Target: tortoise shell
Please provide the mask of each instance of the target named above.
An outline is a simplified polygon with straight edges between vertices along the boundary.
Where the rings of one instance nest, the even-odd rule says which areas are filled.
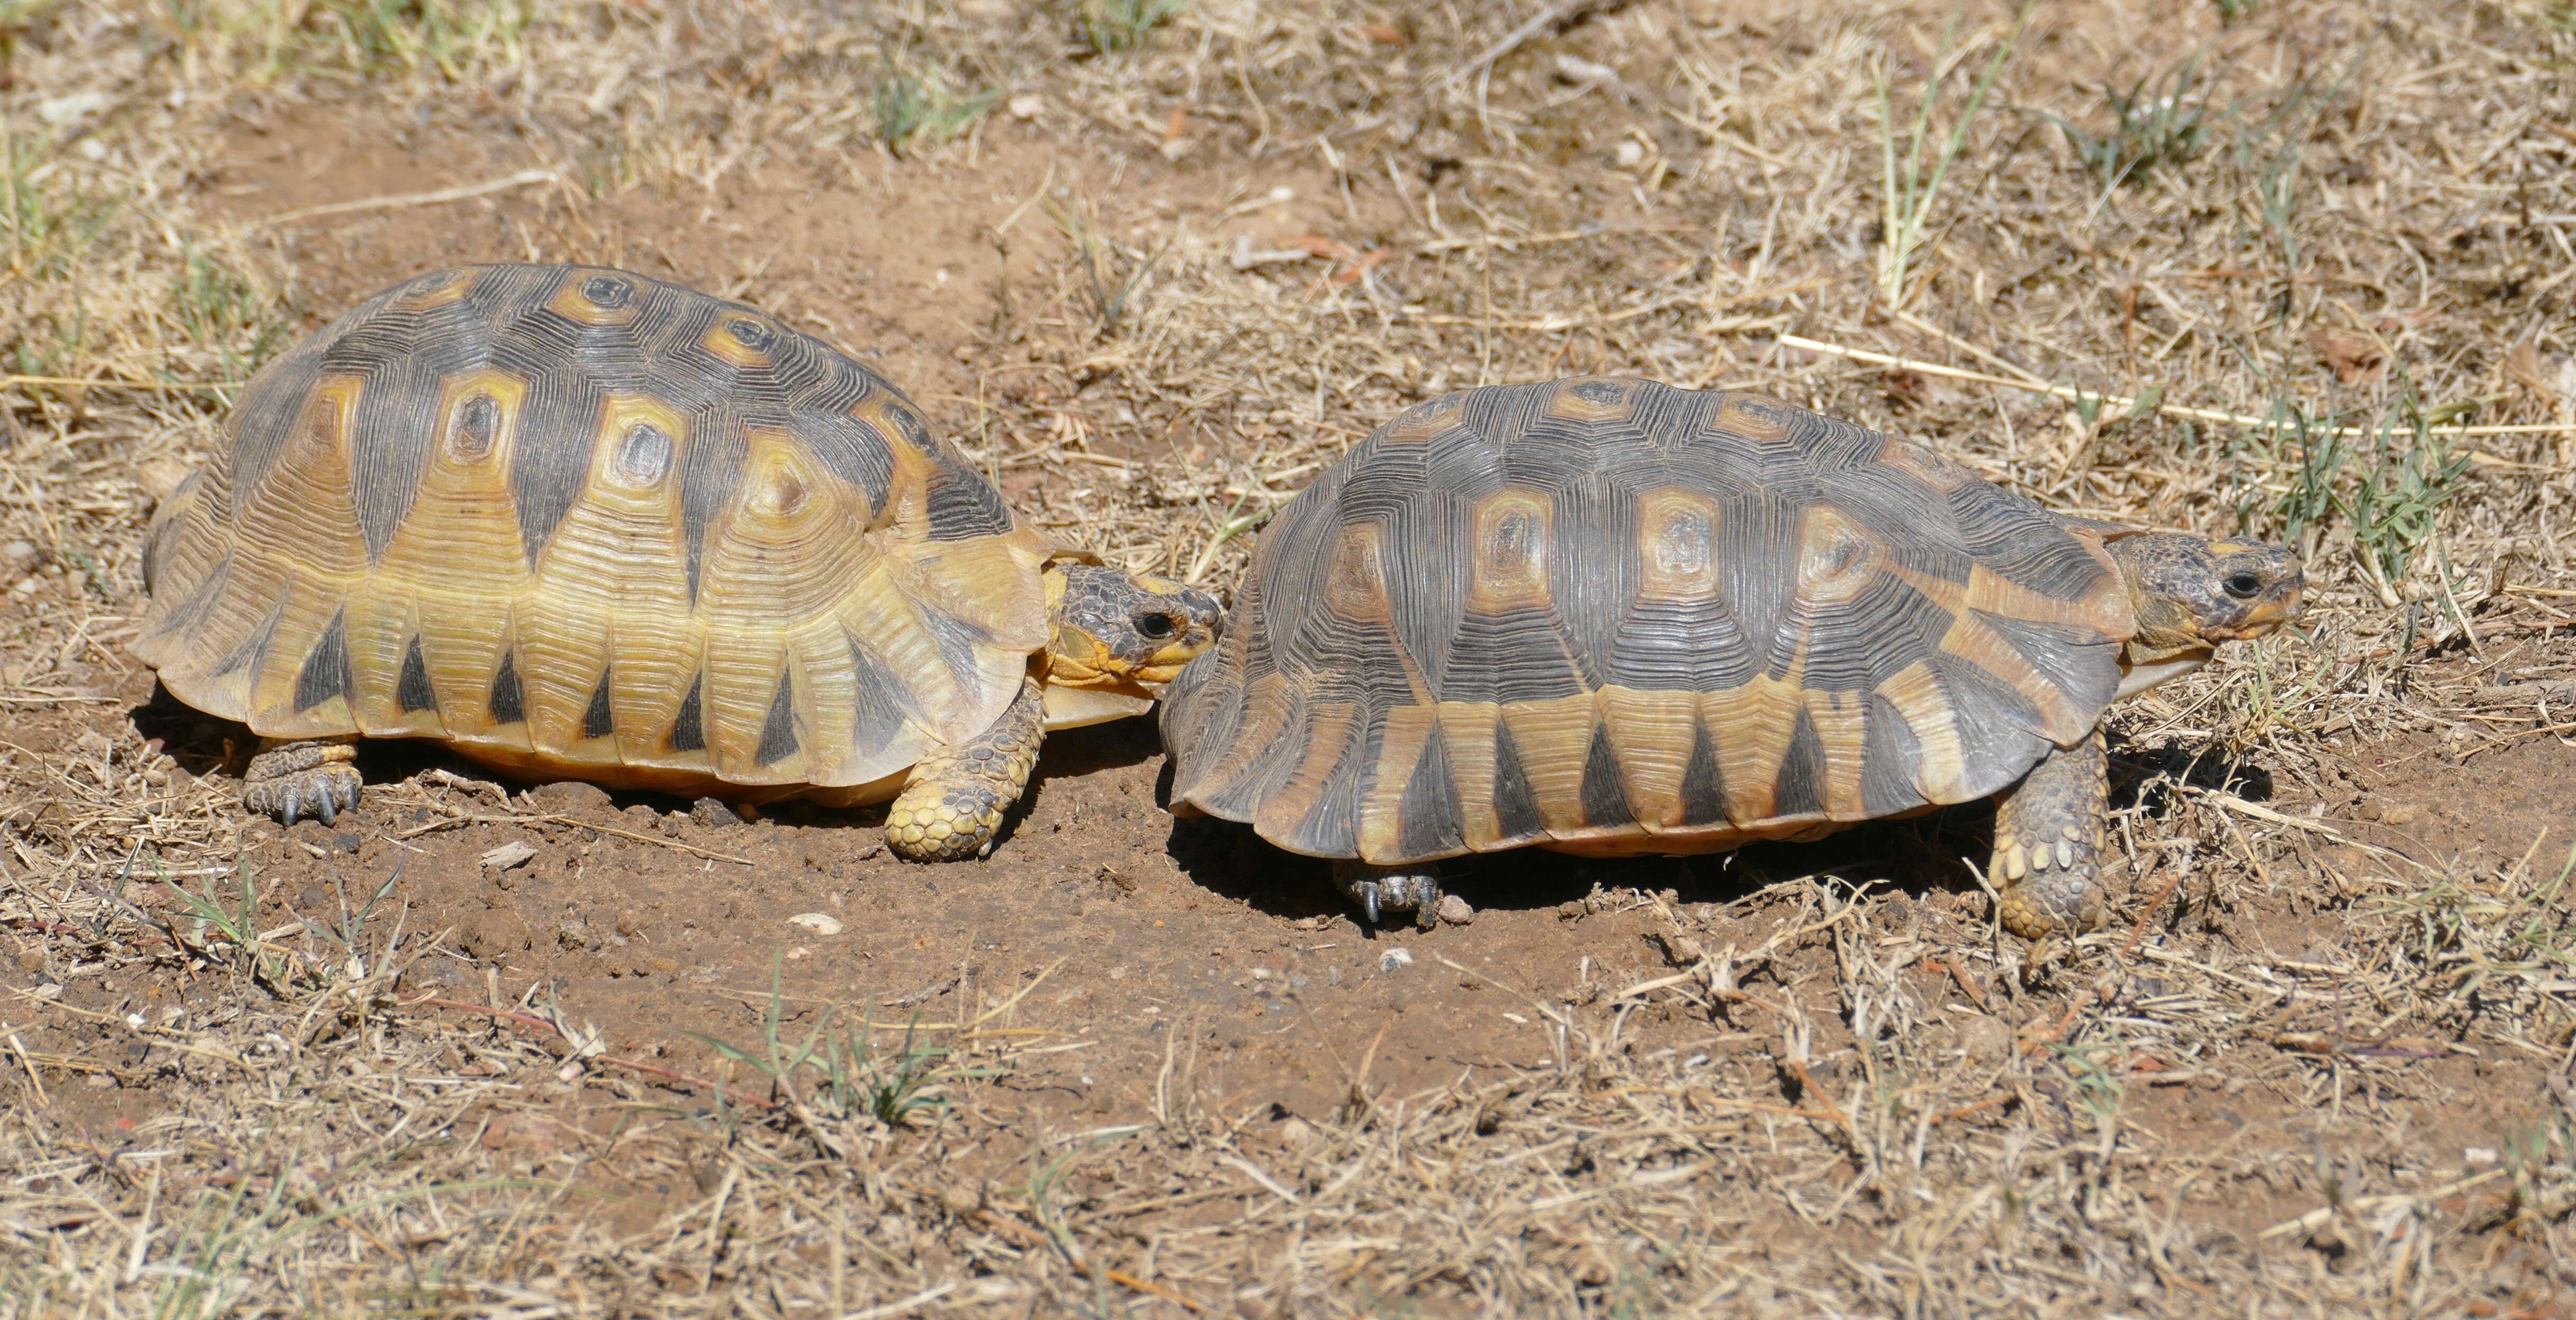
[[[1160,722],[1174,761],[1173,801],[1242,822],[1289,851],[1393,866],[1528,844],[1592,855],[1707,852],[1975,799],[2012,785],[2053,746],[2071,746],[2090,732],[2121,682],[2120,648],[2136,626],[2121,578],[2097,537],[1911,443],[1758,396],[1595,377],[1469,390],[1414,407],[1375,431],[1282,510],[1263,534],[1218,646],[1192,663],[1167,692]]]
[[[883,376],[750,307],[620,270],[503,264],[426,274],[380,293],[262,369],[242,392],[217,452],[157,510],[143,553],[149,605],[133,648],[179,700],[273,738],[428,737],[509,772],[641,787],[819,786],[869,801],[933,746],[967,742],[1012,703],[1050,627],[1040,568],[1055,552]]]

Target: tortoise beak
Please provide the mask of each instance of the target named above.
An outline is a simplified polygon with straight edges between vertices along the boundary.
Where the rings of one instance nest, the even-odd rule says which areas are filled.
[[[2231,626],[2208,630],[2204,635],[2212,642],[2245,641],[2257,639],[2289,627],[2301,616],[2303,609],[2303,579],[2294,575],[2267,597],[2251,603],[2241,617]]]

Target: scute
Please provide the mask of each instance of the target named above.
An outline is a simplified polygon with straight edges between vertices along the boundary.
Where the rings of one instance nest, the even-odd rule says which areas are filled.
[[[1384,424],[1271,520],[1217,647],[1190,665],[1166,693],[1160,720],[1174,760],[1174,800],[1255,827],[1290,850],[1396,865],[1527,844],[1591,854],[1706,852],[1992,794],[2091,730],[2119,683],[2118,650],[2135,627],[2116,572],[2096,537],[1908,442],[1759,396],[1596,377],[1470,390],[1421,404]]]
[[[219,449],[157,512],[147,539],[151,601],[133,647],[178,699],[272,737],[431,736],[505,769],[637,786],[849,789],[879,795],[930,747],[967,741],[999,717],[1048,632],[1039,569],[1053,551],[890,383],[848,356],[747,307],[629,272],[572,266],[495,265],[429,273],[385,290],[268,364],[245,389]]]

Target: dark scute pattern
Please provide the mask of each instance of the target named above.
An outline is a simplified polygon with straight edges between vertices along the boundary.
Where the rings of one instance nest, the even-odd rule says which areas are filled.
[[[1504,703],[1546,701],[1579,695],[1593,687],[1566,643],[1554,611],[1533,607],[1494,613],[1470,612],[1462,619],[1443,668],[1447,677],[1439,692],[1446,701]]]
[[[1426,857],[1453,853],[1464,847],[1461,807],[1440,728],[1435,723],[1399,801],[1399,847],[1407,856]]]
[[[767,766],[795,753],[799,746],[793,703],[792,675],[782,672],[775,696],[765,718],[761,737],[754,756],[755,764]]]
[[[1722,824],[1730,820],[1725,781],[1710,733],[1703,723],[1695,721],[1692,752],[1680,784],[1679,793],[1683,824],[1695,826]]]
[[[443,435],[439,405],[445,377],[484,365],[490,344],[474,327],[453,325],[454,317],[434,317],[415,322],[398,347],[357,335],[341,342],[326,359],[327,370],[358,373],[366,379],[350,415],[351,498],[370,561],[380,557],[413,506],[421,477]]]
[[[613,665],[603,670],[585,711],[580,736],[584,738],[597,738],[615,733],[612,695]]]
[[[1825,810],[1822,795],[1826,771],[1822,740],[1807,710],[1801,707],[1776,778],[1772,814],[1775,818],[1819,814]]]
[[[1580,786],[1581,803],[1586,823],[1598,827],[1634,824],[1636,819],[1627,799],[1623,773],[1606,724],[1595,726]]]
[[[1012,516],[997,490],[969,465],[953,447],[941,442],[925,449],[935,460],[926,491],[930,541],[962,540],[1005,532],[1013,525]],[[889,407],[889,414],[919,423],[908,410],[897,412]]]
[[[1933,669],[1942,687],[1958,734],[1967,797],[1984,796],[2018,779],[2042,758],[2052,745],[2035,731],[2040,725],[2039,713],[2020,695],[1969,663],[1944,654],[1933,661]]]
[[[226,428],[235,441],[230,457],[233,483],[231,509],[237,515],[257,491],[295,433],[295,427],[321,374],[325,356],[341,341],[367,326],[392,300],[443,279],[435,273],[387,289],[293,347],[255,374],[237,401]]]
[[[504,651],[489,692],[488,707],[491,720],[498,725],[521,722],[525,719],[521,684],[516,673],[514,653]]]
[[[228,552],[187,595],[165,615],[155,630],[155,636],[192,632],[202,627],[222,598],[233,564],[233,556]]]
[[[1873,698],[1865,716],[1862,784],[1864,807],[1871,816],[1888,816],[1926,804],[1914,781],[1920,766],[1920,743],[1895,706],[1884,698]]]
[[[1238,806],[1246,815],[1268,801],[1297,771],[1312,740],[1315,714],[1311,705],[1299,703],[1272,739],[1250,763],[1253,767],[1252,773],[1245,775],[1224,800]]]
[[[1804,613],[1803,634],[1807,643],[1800,684],[1811,690],[1846,692],[1866,691],[1934,653],[1954,621],[1948,611],[1896,577],[1881,574],[1850,602],[1820,606]]]
[[[166,567],[169,549],[185,520],[165,513],[153,521],[148,530],[141,558],[141,573],[147,596],[157,594]],[[207,481],[207,469],[202,467],[191,472],[163,501],[165,508],[182,506],[195,497]]]
[[[353,686],[350,657],[345,634],[345,614],[345,610],[336,614],[308,654],[299,671],[293,701],[294,709],[301,714],[332,699],[349,697]]]
[[[1643,572],[1636,493],[1625,484],[1591,476],[1556,492],[1550,559],[1555,568],[1549,600],[1570,644],[1570,656],[1589,689],[1606,683],[1606,662],[1617,648],[1622,627],[1635,603]]]
[[[2021,656],[2080,707],[2097,710],[2107,706],[2116,694],[2122,675],[2119,660],[2121,645],[2088,629],[2012,618],[1977,610],[1977,619],[2006,639]]]
[[[1799,645],[1792,608],[1799,551],[1799,504],[1772,492],[1730,500],[1721,505],[1715,557],[1720,566],[1719,591],[1742,635],[1746,663],[1756,671],[1782,677],[1798,655]]]
[[[437,711],[438,704],[435,692],[429,678],[420,639],[416,634],[409,640],[399,674],[396,691],[397,706],[403,714],[409,714],[424,710]]]
[[[757,351],[767,351],[775,342],[776,336],[769,326],[759,321],[748,318],[732,318],[725,323],[725,330],[737,343]]]
[[[894,463],[886,438],[873,427],[840,411],[800,410],[794,424],[819,462],[839,480],[865,491],[869,499],[872,519],[883,518],[891,489]]]
[[[693,677],[692,684],[677,713],[666,741],[671,750],[683,753],[703,750],[705,746],[703,723],[702,696],[704,678],[702,673]]]
[[[1811,471],[1839,473],[1875,462],[1884,449],[1884,435],[1852,423],[1791,406],[1764,401],[1749,404],[1751,410],[1765,416],[1788,431],[1788,443],[1800,451]]]
[[[632,301],[635,287],[625,280],[605,275],[594,275],[581,282],[580,293],[589,302],[601,308],[612,310],[622,309]]]
[[[218,662],[212,671],[212,677],[224,677],[246,669],[255,674],[264,666],[266,654],[279,628],[288,599],[287,593],[280,593],[270,610],[258,625]]]
[[[979,698],[983,688],[977,645],[987,639],[982,631],[966,620],[925,604],[920,613],[940,652],[945,666],[960,689],[971,700]]]
[[[680,471],[681,510],[687,585],[693,605],[699,589],[707,529],[737,491],[749,447],[747,437],[737,428],[703,416],[695,419]]]
[[[1356,855],[1359,804],[1383,744],[1384,718],[1367,711],[1356,712],[1324,789],[1288,842],[1300,851],[1329,856]]]
[[[1641,600],[1632,606],[1602,667],[1606,682],[1643,691],[1721,691],[1740,686],[1756,672],[1742,634],[1723,601],[1713,596],[1689,601]]]
[[[1616,403],[1623,392],[1620,386],[1611,381],[1586,381],[1570,386],[1568,393],[1596,405],[1605,406]]]
[[[1534,793],[1508,728],[1498,720],[1494,736],[1495,777],[1492,792],[1492,804],[1496,813],[1498,831],[1504,839],[1525,839],[1535,837],[1545,828]]]
[[[2006,579],[2058,601],[2076,601],[2102,588],[2111,570],[2085,553],[2081,542],[2054,517],[2033,504],[1981,481],[1963,485],[1949,500],[1963,542],[1979,563]]]
[[[909,690],[874,652],[854,636],[844,633],[856,673],[854,704],[853,746],[863,754],[873,754],[889,746],[904,728],[906,712],[898,703],[898,698]]]

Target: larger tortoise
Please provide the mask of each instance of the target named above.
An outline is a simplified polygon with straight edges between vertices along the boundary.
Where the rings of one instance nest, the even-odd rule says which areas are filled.
[[[1335,860],[1342,889],[1368,909],[1422,909],[1437,899],[1436,859],[1527,845],[1584,855],[1701,854],[1999,795],[1993,873],[2006,926],[2028,937],[2095,923],[2107,768],[2099,723],[2108,702],[2198,668],[2220,643],[2263,636],[2296,615],[2303,576],[2293,555],[2264,545],[2129,530],[2056,516],[1914,444],[1758,396],[1593,377],[1469,390],[1416,406],[1381,427],[1282,509],[1261,539],[1218,646],[1185,668],[1166,693],[1161,725],[1174,762],[1173,807],[1248,823],[1280,848]]]
[[[181,702],[247,725],[267,742],[246,773],[244,804],[287,820],[353,808],[361,787],[349,744],[360,736],[431,738],[509,774],[761,801],[800,794],[837,806],[891,800],[887,840],[902,855],[935,860],[981,853],[1027,780],[1044,729],[1140,713],[1163,682],[1211,642],[1219,608],[1203,591],[1107,568],[1036,533],[889,382],[850,357],[749,307],[620,270],[562,265],[498,265],[433,272],[385,290],[262,369],[243,391],[218,451],[157,510],[142,557],[150,603],[132,648]]]

